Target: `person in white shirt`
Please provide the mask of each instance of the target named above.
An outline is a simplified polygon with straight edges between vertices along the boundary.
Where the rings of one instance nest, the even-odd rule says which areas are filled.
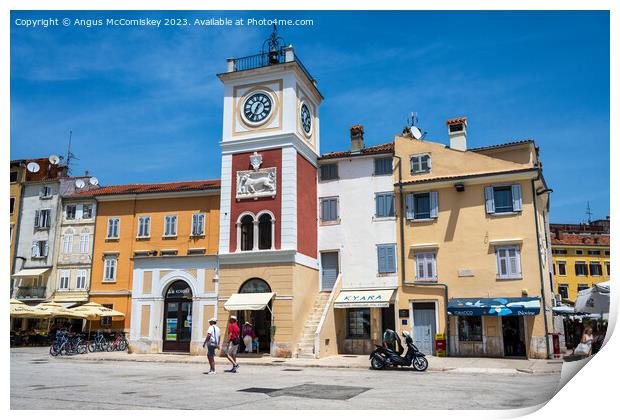
[[[203,345],[203,347],[207,347],[207,355],[210,367],[210,371],[206,373],[209,375],[212,375],[216,373],[215,368],[215,350],[219,349],[220,343],[220,329],[216,326],[217,319],[212,318],[208,321],[210,325],[207,332],[207,336]]]

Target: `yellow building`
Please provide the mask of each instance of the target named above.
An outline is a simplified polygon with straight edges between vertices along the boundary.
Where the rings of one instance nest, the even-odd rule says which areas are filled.
[[[549,190],[544,181],[537,146],[530,140],[468,150],[466,140],[467,120],[460,118],[447,121],[451,146],[416,139],[405,135],[395,138],[395,154],[401,167],[395,171],[396,191],[396,207],[402,214],[397,223],[399,243],[398,260],[401,282],[396,304],[398,317],[397,328],[411,331],[419,348],[434,353],[436,334],[446,334],[450,356],[506,356],[544,358],[549,352],[547,334],[552,331],[550,265],[547,258],[546,226]]]
[[[550,226],[551,232],[554,280],[554,291],[564,303],[574,304],[579,291],[590,288],[594,284],[610,280],[610,240],[609,231],[594,225],[559,225],[555,224]]]
[[[25,170],[26,160],[14,160],[10,162],[10,273],[13,274],[13,266],[15,254],[15,247],[17,236],[17,227],[19,223],[21,197],[22,189],[22,184],[25,179]]]
[[[104,187],[88,193],[97,199],[96,233],[94,245],[90,299],[126,314],[125,320],[103,319],[101,323],[93,323],[93,329],[123,330],[130,333],[130,349],[137,352],[198,351],[204,339],[203,320],[216,314],[217,288],[217,254],[219,235],[219,181],[192,181],[158,184],[141,184]]]

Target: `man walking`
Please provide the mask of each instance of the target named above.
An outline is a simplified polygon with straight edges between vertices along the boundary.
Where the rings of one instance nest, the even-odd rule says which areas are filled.
[[[220,338],[220,330],[216,323],[217,321],[214,317],[209,320],[210,325],[207,332],[207,336],[203,345],[203,347],[207,347],[207,355],[210,367],[210,371],[206,373],[209,375],[213,375],[216,374],[215,367],[215,350],[219,348]]]
[[[239,368],[239,366],[236,361],[236,356],[240,342],[240,329],[237,323],[237,318],[233,314],[230,318],[228,330],[229,334],[228,340],[229,339],[226,357],[233,365],[231,369],[226,371],[227,372],[236,373]]]

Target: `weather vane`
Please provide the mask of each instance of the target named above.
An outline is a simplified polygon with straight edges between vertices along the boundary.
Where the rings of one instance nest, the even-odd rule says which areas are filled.
[[[286,44],[284,39],[277,34],[277,28],[275,23],[273,26],[273,31],[269,38],[264,41],[262,49],[262,54],[268,54],[269,64],[275,64],[279,63],[279,56],[283,55],[282,48]]]

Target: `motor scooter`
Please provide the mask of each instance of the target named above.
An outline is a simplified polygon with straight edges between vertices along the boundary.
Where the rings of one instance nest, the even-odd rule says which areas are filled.
[[[413,342],[413,340],[407,331],[403,331],[402,335],[404,336],[407,347],[407,351],[403,357],[402,353],[404,349],[400,343],[400,338],[398,338],[399,342],[400,352],[397,352],[382,346],[376,345],[376,349],[370,354],[371,366],[372,369],[380,370],[387,367],[398,366],[412,366],[417,371],[425,371],[428,367],[428,362],[424,354],[420,352]]]

